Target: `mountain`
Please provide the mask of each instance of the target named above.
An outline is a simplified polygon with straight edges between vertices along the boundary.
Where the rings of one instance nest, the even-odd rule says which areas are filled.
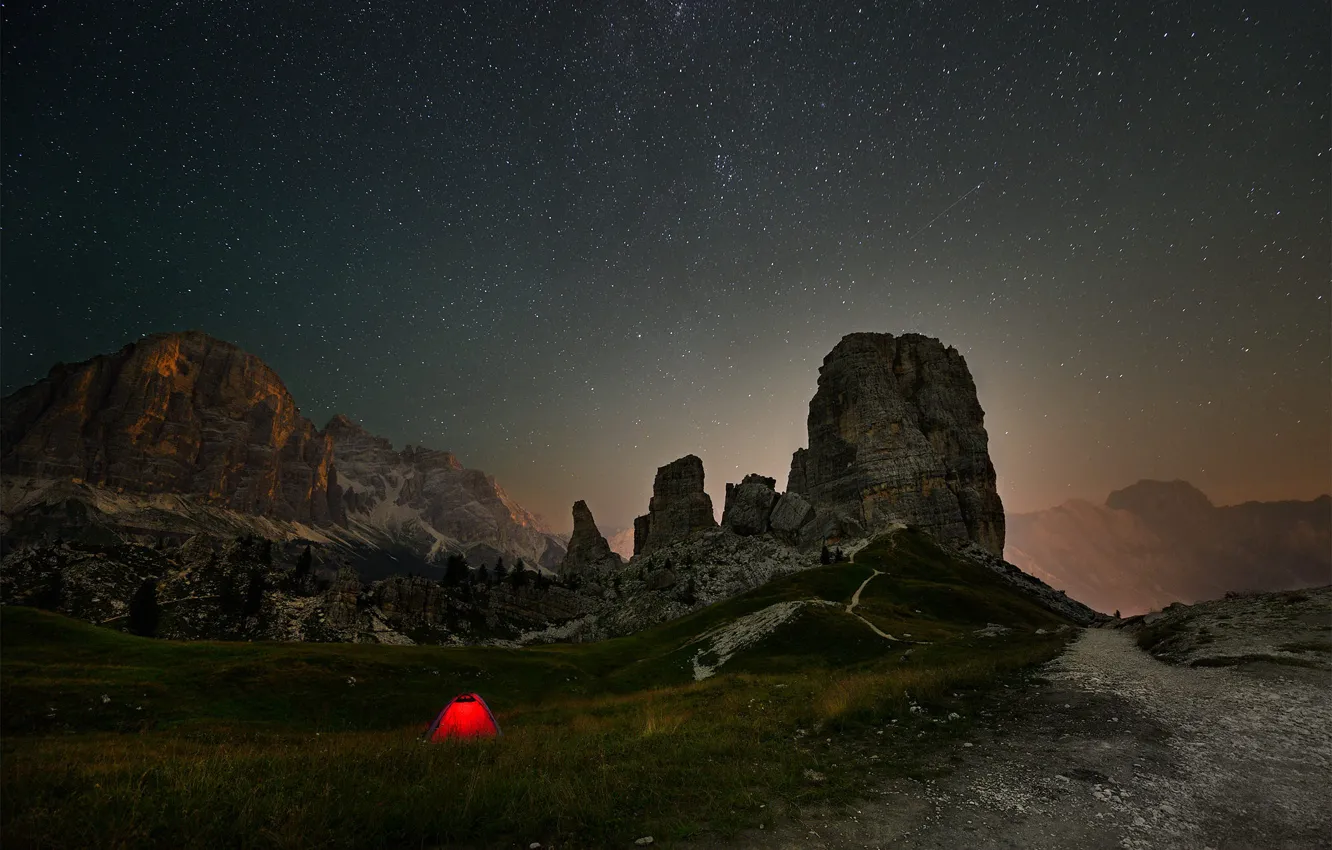
[[[647,513],[635,520],[632,561],[626,565],[599,530],[585,502],[573,505],[574,532],[566,541],[510,498],[494,479],[444,451],[408,446],[401,450],[341,415],[320,431],[302,417],[276,375],[254,357],[201,333],[154,335],[114,355],[53,369],[49,378],[6,399],[2,461],[5,557],[0,564],[0,598],[130,629],[136,604],[161,611],[152,633],[177,638],[475,644],[597,640],[637,632],[818,565],[827,543],[851,553],[883,533],[930,536],[957,559],[1060,617],[1091,623],[1096,613],[1005,562],[991,550],[1004,528],[988,514],[993,481],[975,388],[959,354],[926,337],[852,334],[827,357],[811,412],[810,445],[797,484],[808,492],[777,493],[775,479],[753,474],[727,486],[723,523],[716,523],[700,458],[691,454],[658,468]]]
[[[117,352],[72,365],[57,364],[43,380],[15,392],[0,403],[0,473],[20,478],[70,481],[113,490],[148,495],[166,493],[188,495],[198,502],[245,513],[307,523],[338,522],[341,518],[339,491],[332,472],[332,441],[299,413],[294,400],[274,371],[256,357],[200,332],[152,335]]]
[[[73,365],[57,364],[46,378],[0,401],[0,489],[5,547],[56,539],[102,543],[183,541],[198,533],[252,535],[278,540],[301,539],[332,547],[367,579],[414,570],[428,573],[445,552],[465,553],[477,565],[503,559],[551,568],[561,561],[566,546],[542,521],[513,501],[489,475],[463,466],[451,453],[408,446],[402,452],[339,415],[322,431],[302,415],[278,375],[255,356],[200,332],[154,334],[113,353]]]
[[[946,540],[969,540],[1000,556],[1004,548],[1005,521],[975,385],[962,354],[935,339],[915,334],[858,333],[846,335],[826,357],[819,371],[818,388],[808,407],[808,447],[794,452],[786,490],[806,497],[818,511],[815,521],[802,531],[807,544],[830,538],[858,538],[900,522],[921,527]]]
[[[613,530],[608,537],[608,543],[612,551],[619,555],[627,561],[633,557],[634,531],[632,527]]]
[[[1145,480],[1110,494],[1103,505],[1074,500],[1047,510],[1009,516],[1006,558],[1019,567],[1098,609],[1131,614],[1161,608],[1173,602],[1189,603],[1222,597],[1228,591],[1276,591],[1325,584],[1332,580],[1332,498],[1326,495],[1311,501],[1254,502],[1216,507],[1199,489],[1184,481],[1165,482]]]
[[[341,414],[333,418],[324,431],[331,440],[349,530],[386,548],[400,547],[434,561],[447,552],[464,553],[472,566],[493,566],[500,558],[512,565],[519,559],[534,567],[556,570],[565,555],[566,545],[540,518],[511,499],[492,477],[479,470],[465,468],[452,453],[411,446],[396,452],[388,440],[373,435]]]

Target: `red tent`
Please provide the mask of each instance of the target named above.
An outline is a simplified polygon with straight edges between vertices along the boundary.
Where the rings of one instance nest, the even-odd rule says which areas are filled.
[[[456,697],[448,703],[428,729],[426,736],[429,741],[439,741],[451,738],[495,737],[501,734],[499,727],[491,711],[479,694],[467,693]]]

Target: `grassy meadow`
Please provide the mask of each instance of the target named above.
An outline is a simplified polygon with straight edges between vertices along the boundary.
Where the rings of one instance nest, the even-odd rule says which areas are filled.
[[[31,609],[0,609],[0,732],[0,830],[6,847],[524,847],[535,841],[567,847],[621,845],[650,834],[659,842],[735,832],[814,804],[846,802],[884,776],[936,772],[982,696],[1061,652],[1066,636],[1035,632],[1063,621],[1018,596],[987,570],[954,560],[922,534],[904,531],[861,552],[855,562],[812,569],[631,637],[596,643],[505,649],[322,644],[186,643],[141,639]],[[856,612],[889,633],[930,644],[889,643],[839,607],[811,605],[763,640],[736,655],[712,678],[694,683],[690,661],[700,634],[780,601],[817,598],[845,604],[875,568],[887,572],[867,585]],[[462,691],[481,692],[498,717],[504,737],[484,742],[425,744],[420,733],[449,698]],[[990,621],[1015,627],[1009,635],[986,639],[972,633]]]

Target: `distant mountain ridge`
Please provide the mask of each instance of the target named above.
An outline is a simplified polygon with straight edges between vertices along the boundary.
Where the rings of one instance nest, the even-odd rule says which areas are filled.
[[[0,602],[49,608],[94,621],[173,638],[458,643],[590,640],[631,633],[764,585],[867,543],[882,533],[937,540],[944,561],[961,563],[1064,618],[1087,624],[1099,615],[998,558],[1004,529],[976,391],[961,355],[929,337],[849,334],[825,360],[810,416],[810,448],[798,451],[800,492],[777,493],[775,479],[755,474],[728,485],[721,524],[715,517],[700,457],[687,455],[658,468],[647,510],[629,531],[604,537],[585,501],[573,504],[573,534],[558,536],[482,471],[467,469],[451,452],[408,446],[401,450],[339,414],[321,431],[304,418],[274,372],[251,355],[202,333],[154,335],[111,355],[53,369],[50,377],[5,399],[1,459]],[[148,628],[145,611],[160,611],[160,621]],[[629,547],[630,564],[614,550]]]
[[[1228,591],[1277,591],[1332,582],[1332,498],[1326,495],[1310,501],[1251,502],[1230,506],[1215,506],[1202,491],[1187,482],[1144,480],[1110,494],[1101,506],[1077,499],[1046,510],[1009,516],[1006,560],[1101,611],[1119,611],[1126,615],[1159,608],[1176,601],[1188,603],[1221,597]]]
[[[452,453],[409,446],[401,452],[340,414],[322,431],[302,415],[277,374],[256,356],[199,331],[153,334],[118,351],[75,364],[57,364],[45,378],[6,397],[0,408],[0,472],[3,476],[3,532],[7,545],[53,538],[75,539],[95,528],[101,538],[150,540],[227,529],[279,539],[303,538],[370,553],[387,551],[388,557],[359,558],[367,578],[424,566],[450,551],[465,554],[476,564],[523,558],[534,566],[554,567],[563,556],[564,544],[539,518],[516,503],[485,472],[465,468]]]

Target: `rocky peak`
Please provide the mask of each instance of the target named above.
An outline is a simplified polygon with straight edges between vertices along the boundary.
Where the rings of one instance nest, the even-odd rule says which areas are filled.
[[[453,453],[419,446],[409,445],[403,450],[403,456],[405,461],[426,470],[445,469],[457,471],[465,469],[463,465]]]
[[[485,471],[465,468],[452,452],[410,445],[398,452],[388,439],[372,434],[346,416],[339,415],[329,422],[326,431],[332,442],[340,483],[345,489],[344,501],[351,524],[374,538],[383,538],[395,545],[421,550],[421,555],[438,555],[441,549],[464,552],[474,564],[492,564],[500,557],[511,563],[521,558],[529,565],[555,569],[566,551],[542,519],[519,505]]]
[[[648,514],[635,518],[635,555],[644,554],[656,549],[685,539],[696,532],[717,526],[710,497],[704,490],[704,471],[701,459],[694,455],[688,455],[657,469]]]
[[[1172,515],[1185,514],[1210,514],[1214,508],[1213,502],[1203,492],[1189,482],[1181,480],[1169,481],[1141,480],[1127,487],[1110,493],[1106,500],[1106,506],[1112,509],[1129,511],[1144,517],[1149,517],[1163,513]]]
[[[809,447],[794,453],[787,491],[804,495],[824,518],[813,526],[825,535],[865,534],[900,522],[923,527],[942,539],[970,539],[996,555],[1003,552],[1004,518],[975,385],[962,355],[938,340],[917,334],[856,333],[845,336],[824,360],[808,418]]]
[[[573,531],[569,541],[568,548],[560,568],[561,574],[571,574],[619,566],[621,562],[619,556],[613,553],[606,538],[600,533],[592,514],[585,501],[579,500],[573,506]]]
[[[314,523],[339,520],[342,514],[333,473],[331,442],[303,417],[277,374],[260,360],[233,345],[196,331],[151,335],[112,354],[53,368],[45,379],[11,394],[0,406],[0,470],[37,479],[71,480],[143,494],[178,493],[243,512]]]

